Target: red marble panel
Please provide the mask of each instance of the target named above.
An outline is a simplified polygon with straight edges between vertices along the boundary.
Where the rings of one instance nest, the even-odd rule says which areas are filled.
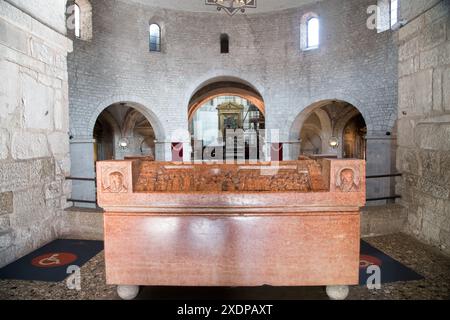
[[[275,286],[352,285],[358,283],[359,261],[359,214],[355,211],[337,214],[321,213],[284,216],[269,215],[265,216],[229,216],[225,214],[217,216],[199,215],[169,215],[165,214],[137,215],[105,214],[105,251],[107,280],[109,284],[183,286],[257,286],[266,284]]]

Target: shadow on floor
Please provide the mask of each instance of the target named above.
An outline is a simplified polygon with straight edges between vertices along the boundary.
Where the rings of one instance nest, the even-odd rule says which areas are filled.
[[[279,287],[263,286],[261,287],[141,287],[137,300],[145,300],[149,299],[156,300],[319,300],[328,299],[325,291],[325,287]]]

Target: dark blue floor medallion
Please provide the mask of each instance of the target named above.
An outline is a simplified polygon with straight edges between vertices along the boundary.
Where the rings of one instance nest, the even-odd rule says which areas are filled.
[[[366,285],[368,279],[373,273],[367,272],[367,268],[372,265],[380,266],[381,284],[404,281],[411,281],[424,279],[424,277],[382,252],[364,241],[361,241],[360,264],[360,285]]]
[[[0,270],[0,279],[29,280],[51,282],[59,282],[64,280],[69,276],[68,269],[71,265],[81,267],[92,258],[103,250],[103,241],[67,240],[56,240],[10,264]]]

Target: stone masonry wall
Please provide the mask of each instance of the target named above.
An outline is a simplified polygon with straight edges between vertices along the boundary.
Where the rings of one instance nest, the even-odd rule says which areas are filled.
[[[70,192],[70,184],[64,181],[64,176],[69,175],[70,165],[68,134],[68,95],[67,52],[71,50],[72,44],[60,31],[65,22],[65,0],[52,1],[52,6],[42,1],[36,2],[26,10],[4,1],[0,1],[0,177],[0,267],[18,258],[57,237],[62,220],[62,211],[66,203],[65,199]],[[44,24],[25,12],[39,13],[40,20],[49,22]],[[50,26],[55,23],[60,28],[54,29]],[[15,1],[20,5],[26,2]],[[55,13],[54,8],[60,9]]]
[[[40,22],[48,26],[59,33],[64,34],[66,33],[66,22],[64,18],[66,9],[66,0],[6,0],[22,11],[27,14],[31,16]]]
[[[202,84],[218,77],[238,78],[254,86],[262,95],[266,108],[266,128],[281,130],[279,139],[271,142],[296,142],[301,129],[296,129],[299,114],[313,103],[327,99],[337,99],[351,103],[361,111],[368,126],[368,157],[367,172],[374,175],[391,173],[395,166],[395,134],[387,135],[393,131],[397,115],[397,48],[391,31],[380,33],[367,29],[367,8],[377,2],[372,0],[329,0],[291,9],[271,13],[228,16],[223,12],[197,13],[163,9],[116,0],[93,0],[93,39],[89,41],[74,40],[74,50],[68,61],[70,90],[70,128],[74,138],[71,142],[71,155],[74,160],[71,174],[83,177],[94,177],[93,154],[93,127],[100,112],[111,104],[123,101],[132,101],[142,106],[155,129],[157,141],[156,156],[158,160],[171,160],[170,142],[181,142],[172,136],[176,130],[188,130],[188,104],[191,97]],[[300,51],[300,23],[303,15],[312,11],[320,15],[320,49]],[[390,179],[372,180],[367,183],[369,196],[375,198],[392,195]],[[149,22],[158,23],[162,29],[162,53],[149,52]],[[86,183],[74,183],[73,195],[76,199],[95,200],[93,185]],[[220,54],[220,33],[227,33],[230,38],[230,54]],[[298,156],[287,146],[285,159]]]
[[[397,168],[404,174],[402,179],[398,180],[397,188],[402,197],[401,203],[406,209],[408,216],[407,231],[426,242],[439,247],[445,252],[450,253],[450,11],[450,0],[427,2],[428,6],[424,6],[423,2],[414,1],[402,4],[402,16],[412,20],[399,31],[399,107]]]
[[[188,130],[188,119],[187,110],[190,97],[202,83],[216,77],[227,76],[240,78],[255,86],[263,96],[266,106],[266,127],[282,129],[282,139],[288,139],[289,130],[297,115],[305,108],[315,102],[325,99],[342,99],[355,105],[363,113],[371,133],[384,135],[393,128],[396,117],[397,87],[396,68],[396,48],[393,44],[392,32],[379,33],[367,28],[367,7],[373,4],[373,0],[330,0],[299,8],[264,14],[237,15],[229,18],[225,13],[195,13],[161,9],[117,0],[93,0],[93,41],[74,40],[74,52],[69,55],[70,107],[71,130],[76,138],[92,138],[93,125],[100,111],[111,103],[121,99],[137,100],[153,113],[156,119],[149,119],[160,123],[166,136],[157,138],[162,141],[177,129]],[[304,52],[300,51],[300,22],[303,15],[312,10],[321,16],[321,49]],[[148,34],[149,21],[161,24],[163,36],[161,53],[149,53]],[[221,55],[219,39],[222,32],[230,35],[230,54]]]

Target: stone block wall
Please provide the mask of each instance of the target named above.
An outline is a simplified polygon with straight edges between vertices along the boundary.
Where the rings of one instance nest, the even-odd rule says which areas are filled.
[[[65,13],[66,9],[66,0],[7,0],[4,2],[8,2],[20,10],[24,13],[30,16],[35,20],[42,24],[44,24],[59,33],[64,34],[66,33]]]
[[[70,164],[68,134],[68,93],[67,52],[71,50],[72,43],[65,35],[65,1],[58,0],[51,3],[47,1],[34,1],[32,7],[29,1],[0,1],[0,182],[0,267],[18,258],[58,236],[66,199],[70,192],[70,184],[63,178],[70,174]]]
[[[99,209],[93,209],[72,207],[65,210],[64,215],[64,220],[62,227],[61,238],[72,239],[95,240],[104,240],[104,223],[103,210]]]
[[[361,213],[361,237],[369,237],[385,235],[399,233],[403,231],[407,218],[406,212],[402,206],[397,204],[390,204],[382,206],[371,206],[362,208]]]
[[[397,167],[404,175],[398,181],[397,188],[402,197],[401,203],[406,209],[408,220],[405,230],[426,242],[439,247],[445,252],[450,253],[450,10],[450,0],[420,2],[418,1],[402,2],[402,17],[410,19],[407,25],[399,30],[399,106]]]

